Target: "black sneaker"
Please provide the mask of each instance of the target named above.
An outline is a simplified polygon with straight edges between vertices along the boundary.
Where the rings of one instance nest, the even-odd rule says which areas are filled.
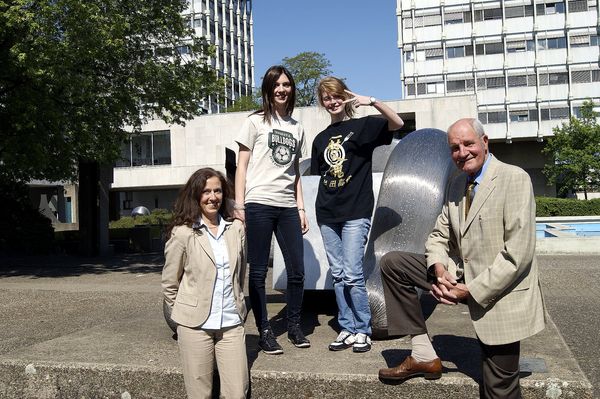
[[[300,326],[293,326],[289,328],[288,335],[288,339],[295,347],[300,348],[308,348],[311,346],[310,341],[306,338],[301,329]]]
[[[271,329],[270,328],[263,330],[260,334],[259,345],[263,352],[267,354],[274,355],[283,354],[283,349],[278,343]]]

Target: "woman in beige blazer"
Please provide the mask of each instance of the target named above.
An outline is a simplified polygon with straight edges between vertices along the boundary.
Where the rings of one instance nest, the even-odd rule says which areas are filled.
[[[186,390],[189,399],[212,398],[212,384],[215,359],[220,376],[221,398],[245,398],[248,390],[248,375],[244,323],[247,313],[243,291],[246,262],[245,255],[245,234],[243,224],[238,220],[230,221],[230,212],[227,205],[231,190],[225,177],[219,172],[210,168],[203,168],[194,173],[180,192],[176,201],[173,221],[168,230],[168,240],[165,246],[165,263],[162,275],[162,285],[165,301],[171,308],[171,318],[177,325],[177,332]]]

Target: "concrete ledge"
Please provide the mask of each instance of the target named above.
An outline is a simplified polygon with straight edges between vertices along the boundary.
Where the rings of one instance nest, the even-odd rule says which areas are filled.
[[[0,398],[12,399],[73,398],[157,399],[185,398],[183,379],[180,370],[117,366],[102,366],[90,364],[51,364],[43,363],[29,364],[19,361],[1,361],[0,366]],[[428,381],[418,378],[396,385],[382,384],[374,374],[334,374],[252,370],[251,397],[291,399],[306,398],[383,398],[413,397],[423,399],[450,398],[479,398],[478,384],[470,378],[445,376],[438,381]],[[585,380],[567,381],[556,378],[549,378],[542,380],[522,380],[523,397],[532,399],[593,398],[590,384]]]

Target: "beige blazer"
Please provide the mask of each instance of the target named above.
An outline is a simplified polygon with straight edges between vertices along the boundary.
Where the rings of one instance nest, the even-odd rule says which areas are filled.
[[[165,300],[168,305],[172,307],[171,317],[174,322],[192,328],[202,325],[207,319],[210,313],[217,274],[216,264],[211,246],[206,234],[201,230],[195,230],[186,226],[177,226],[172,230],[171,235],[165,246],[165,263],[162,274],[162,287]],[[227,226],[224,235],[229,257],[229,264],[236,306],[242,321],[246,319],[247,313],[243,290],[246,267],[245,232],[243,224],[238,220],[234,220],[232,224]]]
[[[443,264],[453,273],[464,273],[465,282],[470,292],[468,303],[470,314],[476,333],[482,342],[489,345],[499,345],[519,341],[544,329],[546,315],[538,275],[538,269],[535,253],[536,236],[535,227],[535,202],[531,181],[527,173],[518,167],[503,163],[492,156],[483,176],[466,219],[464,209],[464,196],[467,176],[463,172],[450,179],[446,195],[446,201],[426,244],[426,253],[428,267],[438,262]]]

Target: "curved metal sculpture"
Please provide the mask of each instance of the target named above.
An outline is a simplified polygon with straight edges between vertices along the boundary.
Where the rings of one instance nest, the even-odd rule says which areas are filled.
[[[373,336],[378,337],[387,336],[387,318],[379,262],[385,253],[395,250],[423,253],[426,239],[432,229],[443,204],[446,183],[451,174],[456,170],[450,156],[446,133],[437,129],[420,129],[406,136],[395,148],[389,158],[383,176],[363,264],[372,317]]]

